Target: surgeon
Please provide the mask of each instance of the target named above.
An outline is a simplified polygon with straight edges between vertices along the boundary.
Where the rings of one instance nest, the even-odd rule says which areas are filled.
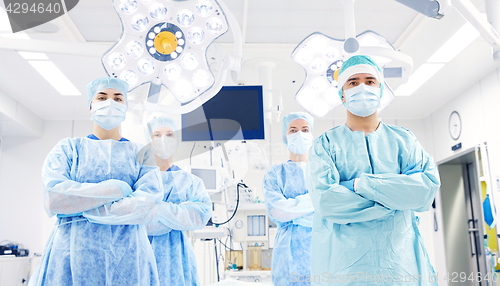
[[[87,85],[88,106],[94,125],[93,133],[84,138],[67,138],[60,141],[48,154],[42,169],[42,175],[44,187],[44,207],[49,216],[56,215],[58,219],[39,264],[30,280],[28,285],[158,285],[158,275],[154,255],[148,240],[145,225],[101,224],[91,222],[83,216],[83,212],[97,209],[107,204],[120,201],[136,192],[153,197],[162,194],[160,173],[157,168],[147,167],[137,164],[135,157],[140,148],[121,136],[119,127],[126,117],[128,84],[122,80],[114,78],[100,78]]]
[[[179,142],[179,138],[176,125],[172,119],[164,117],[160,117],[152,120],[147,124],[151,147],[149,155],[153,156],[164,178],[164,201],[161,210],[164,214],[164,220],[147,226],[149,238],[156,260],[160,285],[183,286],[200,285],[197,270],[196,258],[190,242],[183,231],[202,229],[207,223],[211,216],[211,201],[201,179],[182,170],[172,163],[172,157]],[[171,183],[173,177],[175,184]]]
[[[329,130],[316,139],[310,152],[307,181],[315,211],[312,240],[312,285],[437,285],[435,273],[430,263],[418,229],[418,220],[414,213],[429,210],[440,184],[439,175],[433,159],[424,151],[414,135],[407,129],[386,124],[378,120],[378,111],[383,93],[383,74],[378,65],[368,56],[359,55],[349,58],[342,66],[338,75],[339,94],[347,110],[347,119],[345,124]]]
[[[308,153],[313,141],[312,129],[314,120],[311,115],[301,112],[287,114],[283,119],[282,138],[289,150],[289,160],[285,163],[271,166],[265,175],[263,183],[263,190],[266,204],[267,214],[272,221],[277,224],[278,229],[273,250],[271,273],[273,285],[310,285],[310,276],[311,238],[314,209],[305,181],[305,170],[308,160]]]

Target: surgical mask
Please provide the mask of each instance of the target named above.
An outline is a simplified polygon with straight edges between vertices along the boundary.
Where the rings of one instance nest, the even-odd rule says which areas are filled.
[[[295,154],[300,155],[307,153],[312,145],[313,141],[313,137],[311,133],[305,133],[301,131],[291,134],[287,135],[287,137],[288,149]]]
[[[167,159],[171,157],[174,153],[178,146],[177,139],[173,137],[163,136],[159,137],[161,138],[154,138],[151,143],[152,149],[153,147],[153,151],[159,158],[163,159]]]
[[[118,126],[125,120],[127,107],[125,104],[119,103],[111,99],[107,99],[109,100],[96,102],[92,104],[92,108],[91,119],[97,123],[101,127],[106,130],[110,130]]]
[[[360,85],[344,91],[344,93],[346,100],[346,108],[353,114],[362,117],[366,117],[372,115],[380,106],[380,88],[364,85],[366,84],[360,84]]]

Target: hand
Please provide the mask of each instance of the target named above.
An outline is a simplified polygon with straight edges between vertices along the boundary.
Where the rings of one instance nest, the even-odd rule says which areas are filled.
[[[354,187],[354,183],[355,179],[351,179],[353,180],[345,181],[341,181],[339,184],[354,192],[355,191]]]

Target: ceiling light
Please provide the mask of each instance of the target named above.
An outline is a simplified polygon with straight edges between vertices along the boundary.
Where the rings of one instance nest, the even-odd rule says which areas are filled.
[[[114,7],[120,18],[123,28],[123,33],[117,44],[103,56],[102,62],[107,73],[113,77],[119,77],[128,81],[130,91],[145,83],[149,83],[156,79],[160,79],[162,85],[166,86],[176,99],[182,103],[187,103],[198,97],[212,88],[216,80],[208,64],[206,53],[207,49],[214,40],[229,30],[229,26],[226,15],[230,11],[223,11],[222,5],[216,0],[199,0],[175,1],[175,5],[168,5],[171,1],[149,3],[144,1],[132,0],[114,0]]]
[[[52,61],[28,61],[61,95],[73,96],[81,95],[81,93]]]
[[[322,117],[332,109],[337,106],[342,104],[339,91],[342,87],[337,86],[337,74],[344,61],[354,55],[344,51],[344,46],[345,40],[337,40],[318,32],[312,34],[305,39],[296,47],[292,53],[292,59],[303,67],[306,73],[306,78],[302,86],[295,96],[296,101],[307,111],[317,117]],[[360,47],[359,53],[364,53],[372,56],[372,59],[383,69],[392,59],[390,56],[405,60],[392,46],[386,39],[374,32],[367,31],[355,37]],[[388,106],[394,97],[394,94],[386,82],[384,80],[384,90],[381,102],[381,110]],[[383,56],[372,55],[371,51],[376,51],[376,49],[383,49]]]
[[[431,56],[427,62],[434,63],[446,63],[450,61],[462,51],[480,35],[478,31],[468,22],[460,29]]]
[[[43,53],[31,52],[18,52],[24,59],[29,60],[48,60],[48,59],[47,55]]]
[[[425,63],[415,71],[411,76],[408,82],[398,87],[395,92],[397,96],[408,96],[412,94],[429,79],[437,73],[445,64],[439,63]]]

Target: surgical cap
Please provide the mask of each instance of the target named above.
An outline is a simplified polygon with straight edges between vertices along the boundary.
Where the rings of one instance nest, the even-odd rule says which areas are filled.
[[[283,142],[287,145],[286,133],[291,122],[295,120],[300,119],[306,120],[309,124],[310,128],[310,133],[312,134],[313,133],[313,129],[314,119],[310,114],[303,112],[294,112],[296,113],[291,113],[287,115],[283,118],[282,129],[282,134]]]
[[[151,137],[154,131],[158,129],[158,128],[165,127],[169,128],[175,132],[175,135],[178,142],[180,137],[179,135],[179,131],[173,119],[165,117],[159,117],[153,119],[147,123],[148,135],[148,139],[151,140]]]
[[[381,90],[380,95],[382,98],[383,90],[384,86],[383,85],[384,79],[383,74],[380,68],[377,63],[372,60],[369,56],[361,55],[355,55],[343,63],[338,76],[338,80],[339,94],[342,98],[343,86],[351,76],[357,74],[362,73],[366,73],[371,74],[379,81]]]
[[[93,81],[86,85],[86,90],[88,101],[89,108],[94,97],[98,92],[108,88],[111,88],[117,90],[123,94],[125,98],[126,103],[128,104],[127,97],[127,93],[129,86],[127,82],[123,80],[116,78],[107,77],[105,78],[100,78]]]

